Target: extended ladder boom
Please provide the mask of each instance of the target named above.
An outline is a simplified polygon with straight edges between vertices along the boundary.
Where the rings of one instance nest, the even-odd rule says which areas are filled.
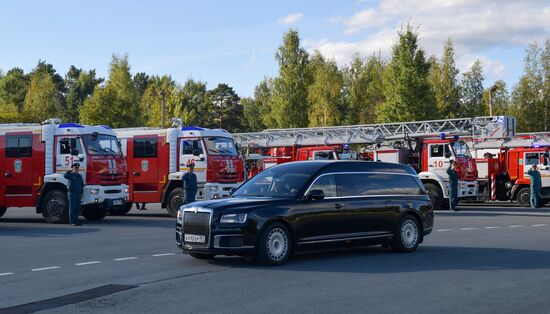
[[[447,136],[459,135],[486,138],[499,138],[510,137],[515,134],[515,118],[506,116],[483,117],[435,120],[411,122],[327,127],[279,129],[269,129],[261,132],[241,133],[233,134],[235,141],[242,147],[271,147],[301,145],[361,144],[367,144],[378,143],[384,140],[424,137],[435,137],[444,132]]]

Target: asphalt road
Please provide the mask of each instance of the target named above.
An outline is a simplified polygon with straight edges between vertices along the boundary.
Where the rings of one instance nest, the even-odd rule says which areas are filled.
[[[10,209],[0,221],[0,312],[26,312],[42,310],[46,313],[144,313],[218,312],[239,313],[246,312],[367,313],[391,313],[398,312],[423,313],[548,313],[550,308],[550,208],[535,210],[511,207],[489,207],[467,206],[457,213],[437,212],[435,230],[413,254],[401,254],[379,247],[373,247],[301,254],[291,258],[287,264],[279,267],[264,267],[242,259],[223,257],[210,261],[196,260],[178,251],[174,241],[174,219],[167,217],[162,210],[132,211],[126,217],[107,217],[104,221],[86,224],[80,227],[47,224],[30,209]]]

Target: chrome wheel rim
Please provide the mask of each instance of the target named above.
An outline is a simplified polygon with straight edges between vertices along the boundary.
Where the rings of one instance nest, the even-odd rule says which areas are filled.
[[[407,220],[402,226],[401,231],[401,236],[403,243],[403,245],[407,248],[413,248],[416,244],[418,240],[418,228],[416,224],[412,221],[411,220]]]
[[[284,259],[287,254],[288,250],[288,239],[286,233],[280,228],[274,228],[269,232],[266,245],[268,254],[271,259],[275,261],[280,261]]]

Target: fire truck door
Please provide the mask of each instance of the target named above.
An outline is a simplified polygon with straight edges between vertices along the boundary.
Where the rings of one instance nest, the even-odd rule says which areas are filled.
[[[205,150],[201,139],[193,138],[186,138],[181,140],[180,151],[179,170],[183,172],[187,172],[187,164],[193,162],[195,166],[194,170],[199,184],[204,184],[206,181],[207,159],[205,154]],[[197,195],[198,198],[201,195]]]
[[[2,173],[5,184],[5,201],[7,207],[17,207],[30,206],[34,205],[33,188],[34,180],[37,179],[33,174],[32,159],[32,152],[33,135],[30,133],[7,133],[5,138],[6,142],[5,149],[4,172]]]
[[[63,174],[71,170],[73,163],[79,163],[80,167],[79,173],[82,175],[84,182],[86,182],[86,155],[84,151],[82,146],[81,139],[75,136],[64,136],[58,138],[56,149],[56,172]]]
[[[529,178],[527,173],[533,164],[537,164],[540,174],[541,174],[542,188],[550,187],[550,168],[549,170],[550,165],[547,157],[544,153],[536,152],[525,152],[524,155],[524,177]]]
[[[133,142],[133,146],[128,153],[132,158],[127,159],[130,164],[130,173],[129,180],[132,187],[132,196],[130,199],[134,202],[159,202],[159,194],[157,193],[159,188],[158,167],[158,147],[159,141],[156,135],[153,137],[144,137],[134,138]]]
[[[452,157],[451,151],[448,144],[445,143],[441,144],[429,144],[428,172],[432,172],[444,178],[445,181],[448,181],[448,176],[446,171],[449,166],[450,160],[451,155]]]

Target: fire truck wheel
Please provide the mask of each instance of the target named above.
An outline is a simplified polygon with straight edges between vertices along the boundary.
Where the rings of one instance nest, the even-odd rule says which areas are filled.
[[[95,221],[102,220],[107,215],[107,211],[103,209],[99,208],[83,208],[81,212],[81,215],[90,221]]]
[[[119,207],[109,209],[109,214],[113,216],[121,216],[127,214],[131,209],[134,203],[128,202],[123,206],[117,206]]]
[[[66,193],[58,190],[54,190],[47,193],[43,198],[41,202],[41,208],[42,214],[45,220],[49,223],[68,223],[69,217],[69,202]]]
[[[171,217],[177,217],[177,213],[180,208],[183,204],[183,189],[179,187],[174,189],[169,193],[167,205],[167,211]]]
[[[443,198],[441,189],[436,185],[432,183],[427,183],[424,185],[428,194],[429,195],[435,209],[437,210],[442,209],[443,202]]]
[[[518,193],[516,198],[519,205],[523,207],[530,207],[530,188],[526,187],[523,187]]]
[[[7,209],[6,207],[0,207],[0,217],[2,217],[5,213]]]

